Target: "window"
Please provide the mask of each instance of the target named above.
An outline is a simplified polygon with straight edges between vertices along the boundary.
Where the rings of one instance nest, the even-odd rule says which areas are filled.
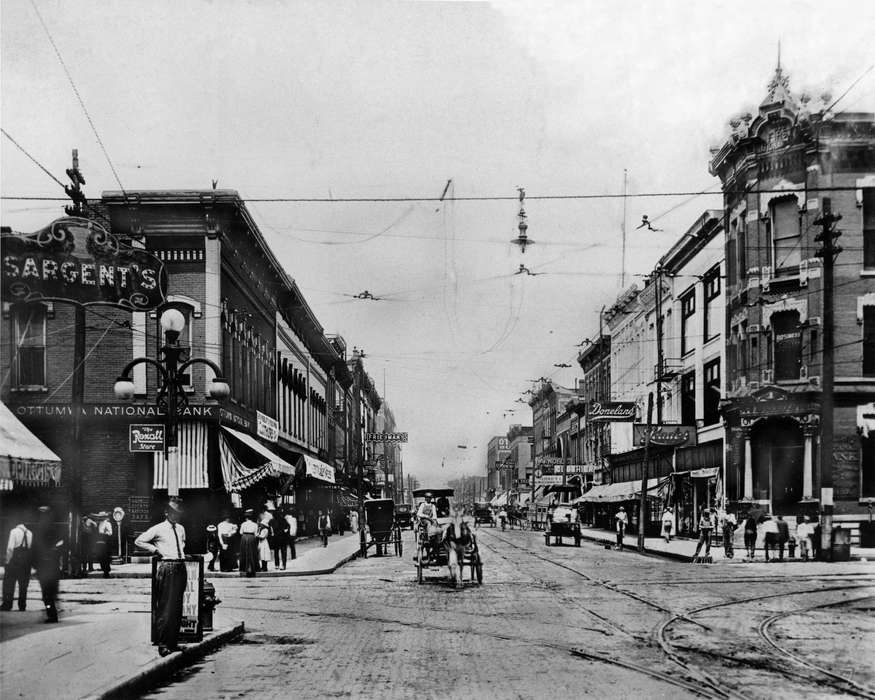
[[[743,283],[747,277],[747,261],[746,240],[747,242],[746,220],[747,212],[743,210],[738,219],[738,225],[736,243],[736,255],[737,277],[739,283]]]
[[[695,384],[695,372],[690,372],[682,376],[681,381],[681,423],[684,425],[695,425],[696,411]]]
[[[690,341],[690,333],[692,329],[691,319],[695,313],[695,295],[694,290],[691,290],[681,298],[681,354],[683,355],[692,350],[692,345]]]
[[[875,306],[863,306],[863,350],[862,375],[868,377],[875,377]]]
[[[709,271],[704,277],[703,281],[704,287],[704,339],[707,341],[715,337],[720,333],[723,319],[716,313],[716,309],[721,291],[721,279],[719,266]]]
[[[721,380],[721,375],[720,361],[719,358],[704,365],[703,371],[704,375],[704,393],[703,416],[705,425],[711,425],[719,422],[719,413],[718,409],[721,396],[720,388]]]
[[[861,470],[860,498],[871,498],[875,497],[875,434],[871,433],[861,440]]]
[[[749,367],[752,371],[755,374],[759,372],[759,366],[760,362],[759,358],[758,337],[754,332],[749,335],[750,357]]]
[[[863,193],[862,205],[863,213],[863,245],[864,251],[863,255],[864,259],[863,263],[866,270],[875,270],[875,188],[864,188]]]
[[[14,335],[17,350],[14,363],[16,386],[21,389],[26,388],[41,388],[46,386],[45,340],[46,336],[46,307],[41,304],[30,304],[25,306],[17,307],[14,316]]]
[[[774,381],[799,379],[802,360],[801,349],[801,331],[799,323],[799,313],[795,311],[784,311],[772,315],[772,321],[774,352]]]
[[[795,197],[791,197],[775,201],[770,206],[770,220],[774,254],[773,261],[775,270],[791,267],[798,267],[801,260],[799,211]]]

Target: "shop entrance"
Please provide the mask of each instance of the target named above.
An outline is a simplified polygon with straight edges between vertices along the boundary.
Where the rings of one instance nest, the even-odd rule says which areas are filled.
[[[790,419],[777,419],[760,422],[756,427],[752,435],[754,466],[754,497],[761,500],[770,500],[772,511],[779,514],[793,513],[802,496],[804,445],[804,438],[801,428],[797,422]]]

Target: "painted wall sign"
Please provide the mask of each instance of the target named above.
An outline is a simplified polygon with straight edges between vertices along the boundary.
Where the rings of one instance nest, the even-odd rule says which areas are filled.
[[[404,432],[397,432],[393,433],[365,433],[365,442],[387,442],[404,443],[408,442],[408,433]]]
[[[594,402],[590,405],[589,414],[589,420],[595,422],[611,422],[632,421],[636,418],[637,406],[634,402]]]
[[[697,445],[697,434],[695,426],[669,425],[655,425],[650,428],[650,445],[679,447]],[[645,446],[645,439],[647,432],[647,426],[643,424],[634,424],[633,429],[635,447]]]
[[[141,523],[149,523],[151,520],[151,511],[152,499],[148,496],[128,496],[128,514],[132,522]]]
[[[129,452],[158,452],[165,450],[165,426],[162,424],[129,424]]]
[[[43,300],[65,301],[88,305],[112,305],[133,311],[154,310],[165,302],[168,284],[166,271],[161,260],[148,251],[128,246],[95,222],[88,219],[69,217],[56,220],[46,227],[32,234],[5,234],[0,237],[0,255],[2,259],[2,292],[6,300],[23,302]]]

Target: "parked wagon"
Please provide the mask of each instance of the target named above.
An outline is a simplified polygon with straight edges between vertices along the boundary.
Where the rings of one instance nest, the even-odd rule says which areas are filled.
[[[395,505],[393,499],[375,499],[364,502],[364,507],[368,536],[365,549],[374,546],[376,550],[376,556],[382,556],[389,551],[390,547],[394,547],[394,553],[398,556],[402,556],[403,548],[400,528],[395,519]]]

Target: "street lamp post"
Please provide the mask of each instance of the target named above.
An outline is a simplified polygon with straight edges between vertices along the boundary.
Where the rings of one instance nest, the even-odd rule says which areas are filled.
[[[224,379],[220,368],[212,361],[205,358],[187,358],[190,349],[179,345],[178,339],[185,326],[185,317],[179,310],[172,308],[163,311],[160,322],[166,343],[160,348],[158,360],[141,356],[126,365],[114,386],[114,394],[120,400],[130,400],[136,394],[131,372],[134,367],[141,364],[147,364],[156,368],[161,381],[156,400],[157,404],[166,410],[166,444],[168,496],[179,496],[179,477],[177,435],[178,410],[189,403],[183,387],[187,377],[186,370],[199,363],[211,368],[215,375],[208,388],[208,393],[211,398],[218,400],[226,399],[230,393],[230,387]]]

